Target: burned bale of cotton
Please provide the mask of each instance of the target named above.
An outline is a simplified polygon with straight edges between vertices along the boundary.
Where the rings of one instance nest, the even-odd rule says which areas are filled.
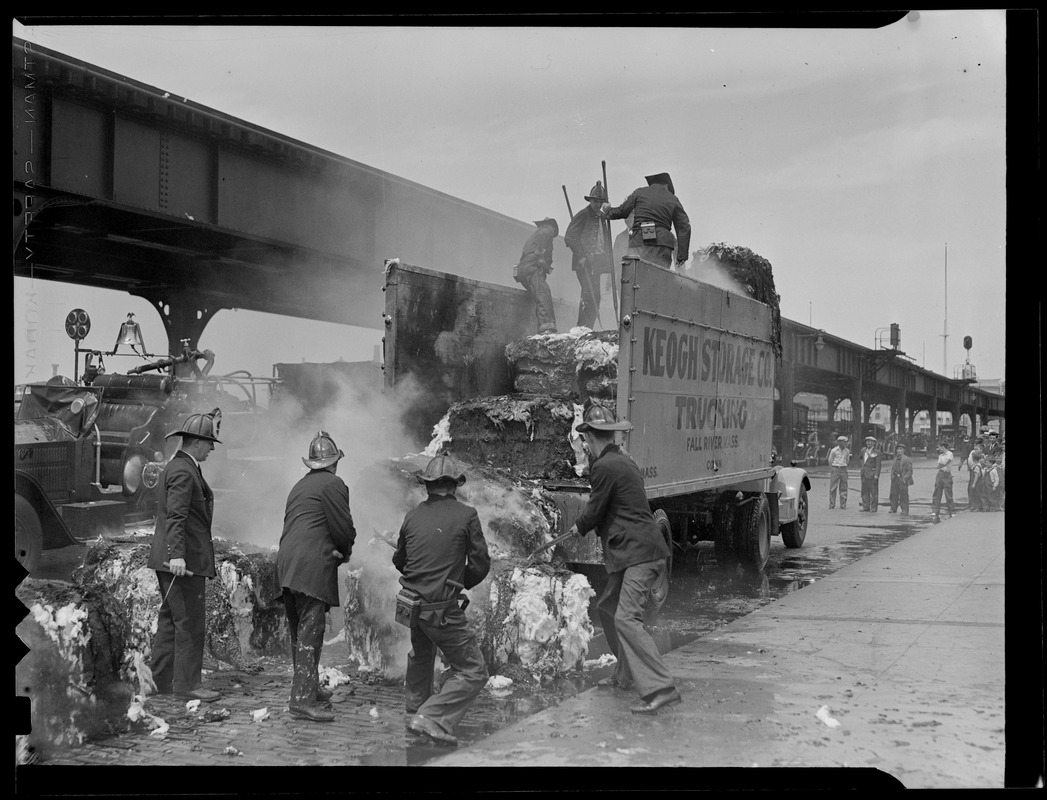
[[[399,589],[397,578],[399,574],[391,562],[392,550],[382,544],[388,554],[386,562],[364,559],[359,567],[349,569],[345,577],[344,634],[350,660],[355,662],[359,671],[388,681],[402,678],[406,670],[406,656],[410,646],[408,630],[394,621],[395,597]]]
[[[584,576],[554,564],[529,565],[521,559],[507,559],[494,564],[486,580],[469,593],[472,601],[466,613],[478,636],[482,652],[491,674],[528,675],[541,679],[556,677],[581,668],[594,630],[588,611],[589,600],[595,593]]]
[[[574,457],[569,438],[575,415],[574,405],[570,400],[546,395],[505,395],[470,399],[453,404],[447,412],[447,433],[456,457],[468,463],[507,471],[517,478],[561,478],[570,473]]]
[[[618,331],[595,332],[583,327],[577,327],[564,334],[538,335],[512,341],[504,349],[516,393],[546,395],[561,398],[571,398],[581,402],[590,397],[613,399],[616,393],[618,340]]]
[[[30,650],[15,668],[17,694],[31,697],[31,731],[24,740],[38,758],[46,761],[48,754],[69,746],[79,744],[91,737],[119,732],[128,726],[124,715],[133,695],[133,688],[122,673],[121,664],[126,625],[122,619],[118,603],[104,592],[86,591],[67,582],[26,579],[16,589],[16,596],[30,612],[16,627],[16,633]]]

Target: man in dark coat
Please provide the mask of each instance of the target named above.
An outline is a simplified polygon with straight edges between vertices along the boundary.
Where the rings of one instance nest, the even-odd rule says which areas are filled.
[[[336,474],[338,462],[344,455],[327,432],[319,431],[310,443],[309,457],[301,460],[311,470],[295,484],[288,495],[276,566],[289,628],[292,648],[293,675],[289,706],[290,715],[298,718],[321,722],[333,721],[335,715],[317,704],[330,698],[330,691],[320,688],[318,673],[327,611],[339,603],[337,573],[338,566],[349,560],[356,535],[350,509],[348,487]]]
[[[668,269],[672,266],[674,247],[677,265],[682,268],[688,260],[691,231],[689,219],[679,199],[675,196],[672,181],[667,172],[645,177],[649,186],[636,189],[619,207],[612,207],[605,203],[601,209],[608,219],[623,219],[632,214],[633,218],[628,255],[634,255]],[[676,232],[676,242],[672,236],[672,227]]]
[[[870,512],[876,512],[878,508],[879,479],[882,467],[882,453],[879,448],[877,439],[873,436],[866,436],[865,445],[859,454],[861,491],[861,511]]]
[[[564,242],[572,252],[572,268],[579,282],[581,291],[577,325],[593,329],[599,313],[601,295],[600,290],[600,276],[610,271],[607,233],[600,208],[608,198],[601,182],[597,182],[585,199],[589,204],[572,217],[564,236]]]
[[[205,639],[206,604],[205,599],[206,579],[216,577],[215,559],[211,531],[214,497],[202,474],[200,465],[220,441],[217,437],[220,425],[220,411],[216,409],[209,414],[195,414],[188,417],[180,430],[168,434],[166,438],[181,436],[180,448],[165,468],[161,479],[154,536],[151,545],[148,566],[156,571],[162,599],[152,646],[151,671],[159,694],[174,694],[183,699],[211,702],[221,698],[220,692],[202,687],[202,668]]]
[[[583,422],[575,429],[584,436],[591,460],[589,471],[591,488],[589,500],[570,531],[583,534],[595,528],[602,542],[608,582],[597,603],[597,610],[608,645],[618,660],[614,676],[600,683],[628,689],[634,686],[644,702],[629,709],[634,713],[655,713],[660,708],[680,701],[681,697],[652,637],[644,627],[644,610],[651,596],[665,592],[670,551],[652,514],[638,465],[614,442],[615,431],[631,429],[628,422],[615,422],[611,412],[595,403],[586,410]]]
[[[552,260],[553,242],[558,233],[558,226],[554,218],[546,218],[534,223],[538,229],[529,236],[523,247],[521,258],[514,270],[514,279],[523,285],[536,304],[536,314],[539,334],[557,333],[552,295],[546,277],[552,270]]]
[[[466,480],[464,471],[452,457],[442,453],[431,460],[417,480],[426,486],[428,498],[406,515],[399,532],[393,563],[400,573],[401,597],[420,604],[417,618],[410,626],[411,647],[405,681],[405,708],[410,717],[405,726],[411,733],[429,738],[439,744],[456,745],[458,724],[488,680],[488,671],[474,632],[469,629],[458,592],[478,585],[489,573],[490,559],[477,510],[456,500],[455,492]],[[436,649],[453,672],[437,694],[432,694]]]
[[[906,452],[906,446],[898,442],[895,446],[895,456],[892,464],[890,494],[890,513],[896,513],[900,507],[903,515],[909,515],[909,486],[913,484],[913,464]]]

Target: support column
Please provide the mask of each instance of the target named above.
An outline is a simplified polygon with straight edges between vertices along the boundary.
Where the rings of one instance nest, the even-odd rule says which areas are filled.
[[[167,335],[167,355],[177,354],[182,351],[182,340],[187,339],[191,349],[200,349],[200,339],[207,324],[214,315],[222,306],[202,293],[191,291],[160,294],[156,293],[139,294],[156,307],[165,324]],[[176,374],[192,374],[189,365],[178,365]]]
[[[794,404],[794,366],[790,363],[782,361],[783,367],[781,374],[780,390],[782,422],[782,461],[787,464],[795,457]]]
[[[863,391],[864,387],[863,377],[860,371],[858,376],[852,380],[852,416],[851,437],[850,435],[852,449],[856,451],[862,439],[861,429],[864,413]],[[860,360],[861,369],[864,369],[864,365]]]
[[[898,396],[896,408],[896,413],[897,433],[899,438],[909,436],[911,432],[911,423],[907,424],[909,417],[907,410],[907,390],[903,387],[898,390]]]
[[[936,446],[938,441],[937,423],[938,403],[937,395],[932,395],[929,410],[930,432],[931,447]]]

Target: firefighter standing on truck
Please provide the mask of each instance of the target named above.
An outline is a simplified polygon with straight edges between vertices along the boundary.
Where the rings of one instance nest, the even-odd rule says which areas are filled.
[[[607,197],[602,183],[598,182],[584,199],[589,203],[572,218],[564,235],[565,244],[572,252],[572,268],[579,282],[581,292],[577,325],[593,329],[600,309],[600,276],[609,272],[608,247],[600,209]]]
[[[520,261],[514,269],[514,279],[523,285],[535,303],[539,334],[557,333],[552,294],[546,279],[547,274],[552,271],[552,260],[553,242],[558,233],[558,226],[554,218],[546,218],[534,223],[538,229],[530,235],[524,244]]]
[[[337,569],[349,559],[357,535],[350,510],[348,487],[336,474],[339,460],[345,456],[326,431],[319,431],[310,442],[308,457],[301,460],[310,471],[293,486],[287,498],[282,532],[276,562],[276,570],[290,632],[293,673],[289,704],[290,716],[317,722],[334,721],[334,714],[319,705],[330,700],[332,693],[319,685],[319,665],[328,610],[339,603]]]
[[[689,218],[680,201],[675,195],[672,181],[668,173],[645,176],[649,186],[636,189],[618,208],[605,203],[601,210],[608,219],[623,219],[633,214],[633,224],[630,235],[628,255],[634,255],[668,269],[673,265],[674,245],[677,265],[681,270],[688,260],[691,229]],[[675,228],[677,238],[674,243],[671,228]]]
[[[405,709],[412,717],[406,722],[407,731],[445,745],[457,745],[457,726],[486,683],[489,673],[474,633],[469,629],[459,593],[478,585],[489,573],[490,559],[477,510],[456,500],[455,491],[467,480],[463,469],[451,456],[442,453],[431,460],[417,479],[426,486],[428,498],[407,514],[401,526],[392,562],[401,575],[399,580],[403,588],[397,599],[397,620],[409,625],[411,642],[405,681]],[[433,694],[434,665],[437,648],[453,671],[438,694]],[[407,621],[400,616],[405,605],[414,611]]]

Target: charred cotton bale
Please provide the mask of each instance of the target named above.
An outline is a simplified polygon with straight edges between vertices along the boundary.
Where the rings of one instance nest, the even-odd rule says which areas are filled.
[[[476,398],[456,403],[447,412],[447,434],[452,444],[449,449],[461,460],[474,464],[507,471],[517,478],[538,478],[555,479],[570,473],[575,457],[570,442],[570,434],[575,417],[574,404],[567,400],[543,395],[508,395],[503,396]]]
[[[594,631],[588,612],[589,601],[594,593],[586,578],[567,569],[546,564],[527,567],[521,560],[510,559],[493,566],[488,578],[470,594],[473,600],[467,615],[475,626],[485,660],[492,675],[517,669],[536,676],[549,677],[562,675],[581,667]]]
[[[546,395],[583,401],[589,397],[613,399],[616,394],[618,331],[593,332],[586,328],[573,328],[569,333],[555,335],[533,336],[511,342],[506,348],[505,353],[513,379],[514,388],[518,393]]]
[[[31,731],[23,742],[34,755],[46,760],[48,753],[67,746],[79,744],[90,736],[118,731],[127,725],[124,716],[135,689],[121,676],[121,662],[127,627],[117,602],[106,593],[88,592],[64,582],[27,579],[16,588],[16,595],[30,613],[16,626],[16,633],[30,650],[16,666],[16,694],[31,697]]]

